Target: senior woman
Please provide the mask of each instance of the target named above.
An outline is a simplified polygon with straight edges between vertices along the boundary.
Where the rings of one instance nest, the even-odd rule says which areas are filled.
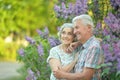
[[[59,39],[60,37],[61,44],[52,48],[51,47],[50,53],[47,59],[47,61],[50,65],[52,72],[50,78],[50,80],[58,80],[54,77],[53,72],[54,71],[55,71],[60,68],[61,69],[64,71],[68,72],[72,72],[72,70],[74,66],[75,65],[77,60],[77,54],[78,56],[77,51],[78,50],[74,50],[74,51],[70,53],[66,53],[68,52],[66,51],[70,44],[71,43],[74,41],[75,37],[75,35],[73,33],[73,24],[71,23],[64,23],[61,27],[59,32],[58,33]],[[58,79],[61,80],[66,80],[64,79]]]

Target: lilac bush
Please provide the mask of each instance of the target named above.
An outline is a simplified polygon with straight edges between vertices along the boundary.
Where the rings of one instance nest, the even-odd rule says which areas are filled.
[[[57,17],[58,18],[62,19],[66,21],[71,21],[73,17],[74,17],[81,14],[86,13],[88,9],[87,10],[88,6],[87,7],[88,0],[76,0],[75,4],[71,3],[67,3],[69,4],[67,5],[63,2],[59,5],[55,5],[54,9]]]
[[[50,72],[50,68],[46,62],[47,56],[48,58],[50,48],[51,48],[61,43],[60,42],[57,38],[58,37],[50,36],[49,35],[49,31],[47,27],[44,27],[46,28],[42,31],[37,29],[38,36],[36,36],[33,38],[27,36],[27,37],[24,38],[29,42],[29,45],[27,47],[23,47],[18,50],[18,53],[17,60],[23,62],[24,64],[23,68],[25,68],[23,69],[25,70],[20,73],[26,78],[23,79],[30,80],[49,80]],[[23,74],[26,72],[26,73],[24,76]]]
[[[101,37],[103,40],[101,45],[102,45],[104,52],[105,62],[103,71],[102,76],[108,77],[106,78],[108,79],[104,78],[103,80],[108,80],[106,79],[110,80],[114,79],[113,80],[117,79],[115,78],[120,79],[120,77],[117,75],[120,75],[120,25],[119,27],[120,23],[120,18],[115,16],[114,14],[110,13],[108,13],[107,17],[104,18],[104,21],[106,25],[105,25],[103,29],[102,28],[101,26],[100,28],[101,24],[101,23],[98,22],[96,26],[95,33],[95,35]],[[112,77],[109,77],[110,76]]]
[[[110,0],[110,3],[114,10],[114,13],[116,17],[120,17],[120,0]]]

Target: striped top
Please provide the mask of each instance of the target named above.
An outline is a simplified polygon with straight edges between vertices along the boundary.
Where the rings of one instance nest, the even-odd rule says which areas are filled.
[[[103,62],[103,52],[100,45],[100,41],[98,41],[93,35],[87,42],[82,45],[82,47],[79,47],[79,54],[77,64],[75,65],[74,72],[82,72],[84,67],[92,68],[96,69],[97,66]],[[98,77],[99,77],[98,74],[99,76],[98,72],[97,70],[92,79],[93,80],[99,80]]]

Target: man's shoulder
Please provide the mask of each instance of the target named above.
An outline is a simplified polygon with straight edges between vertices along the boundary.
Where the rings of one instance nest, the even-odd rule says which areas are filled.
[[[91,42],[90,46],[93,46],[100,47],[100,41],[96,38],[94,38]]]

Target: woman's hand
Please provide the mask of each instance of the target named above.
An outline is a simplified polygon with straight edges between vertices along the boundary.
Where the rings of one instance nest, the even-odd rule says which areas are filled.
[[[80,42],[73,42],[73,44],[72,42],[68,48],[67,48],[66,52],[70,53],[76,49],[80,44]]]
[[[75,55],[74,62],[75,60],[75,64],[78,60],[79,53],[78,51]]]

